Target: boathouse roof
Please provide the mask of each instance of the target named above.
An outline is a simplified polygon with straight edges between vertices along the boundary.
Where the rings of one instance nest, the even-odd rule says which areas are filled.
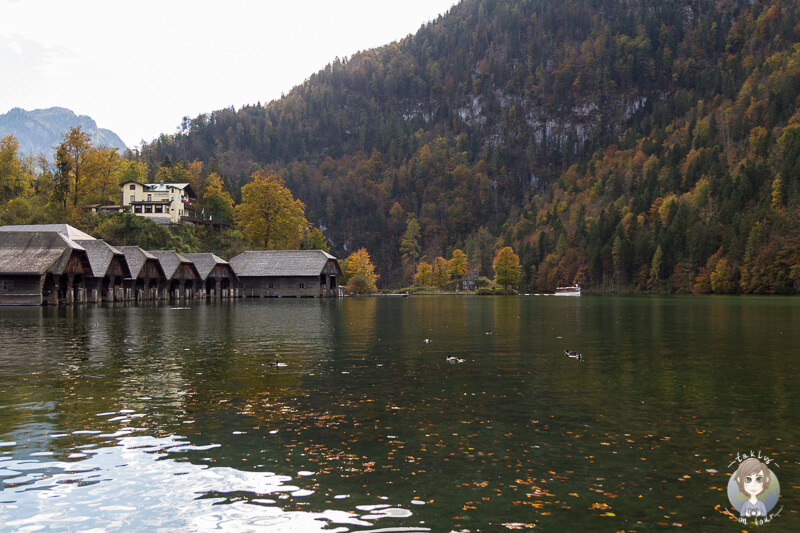
[[[338,272],[341,274],[341,270],[335,257],[321,250],[270,250],[266,251],[247,251],[230,259],[230,263],[237,275],[243,277],[319,276],[330,260],[334,261]]]
[[[131,274],[131,278],[138,278],[144,266],[148,260],[154,261],[161,271],[161,275],[164,276],[163,269],[158,258],[137,246],[119,246],[118,249],[124,254]]]
[[[210,274],[217,265],[226,265],[233,275],[233,271],[229,263],[216,255],[212,253],[187,253],[182,255],[189,260],[193,262],[202,280],[206,280]]]
[[[57,232],[28,232],[15,230],[6,232],[0,240],[0,274],[21,275],[41,275],[48,273],[59,275],[64,272],[73,253],[79,253],[87,271],[87,276],[91,274],[90,265],[84,248],[61,233]]]
[[[7,232],[46,232],[59,233],[74,241],[79,240],[94,240],[95,238],[87,234],[68,224],[37,224],[35,225],[12,225],[0,226],[0,231]]]
[[[101,277],[106,275],[114,257],[120,258],[120,263],[123,270],[124,277],[129,278],[132,276],[124,253],[120,250],[99,239],[93,239],[91,240],[77,240],[76,242],[86,250],[95,277]]]
[[[191,260],[181,254],[174,251],[150,251],[150,254],[156,257],[161,265],[168,280],[172,280],[181,265],[186,265],[190,266],[195,278],[199,279],[200,277],[197,268]]]

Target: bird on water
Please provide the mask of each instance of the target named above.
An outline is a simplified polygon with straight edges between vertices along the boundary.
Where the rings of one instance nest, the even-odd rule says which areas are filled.
[[[583,360],[583,358],[582,354],[574,351],[569,350],[565,350],[565,354],[567,357],[579,360]]]

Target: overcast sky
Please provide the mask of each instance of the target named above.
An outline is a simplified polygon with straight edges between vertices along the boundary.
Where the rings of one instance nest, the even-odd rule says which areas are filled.
[[[174,133],[184,116],[192,117],[226,107],[268,102],[286,93],[336,58],[399,40],[450,9],[458,0],[233,0],[217,1],[195,0],[0,0],[0,115],[17,106],[27,110],[60,106],[94,118],[100,127],[114,130],[130,148],[164,133]]]

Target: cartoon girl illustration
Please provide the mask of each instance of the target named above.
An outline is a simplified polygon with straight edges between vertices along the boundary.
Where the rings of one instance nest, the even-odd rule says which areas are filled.
[[[740,512],[740,516],[745,517],[767,517],[767,510],[764,502],[758,499],[758,496],[768,490],[771,481],[769,468],[756,457],[750,457],[742,462],[739,466],[735,474],[735,479],[741,494],[748,498],[742,505]]]

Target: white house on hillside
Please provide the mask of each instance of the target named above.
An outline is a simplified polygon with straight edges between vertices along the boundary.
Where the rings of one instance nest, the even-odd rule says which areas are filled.
[[[133,181],[128,181],[120,185],[121,196],[120,204],[126,212],[152,219],[156,222],[166,224],[175,224],[181,222],[181,217],[194,215],[191,200],[195,195],[189,183],[152,183],[146,184]]]

